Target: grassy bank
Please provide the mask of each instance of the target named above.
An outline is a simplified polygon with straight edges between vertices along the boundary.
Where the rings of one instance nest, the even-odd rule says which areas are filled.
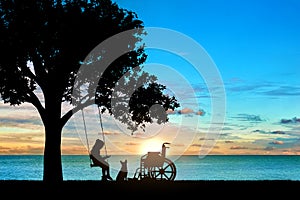
[[[181,181],[165,182],[127,181],[122,183],[113,181],[112,182],[90,181],[64,181],[60,184],[54,185],[50,185],[46,184],[42,181],[23,181],[5,180],[0,182],[0,192],[2,196],[6,194],[10,195],[26,195],[31,197],[40,195],[44,196],[53,195],[66,195],[70,197],[77,197],[81,196],[86,197],[104,196],[113,198],[118,197],[127,199],[132,197],[137,199],[163,197],[167,197],[171,195],[176,197],[194,195],[211,195],[213,196],[222,194],[227,196],[236,197],[237,194],[255,197],[256,195],[265,194],[273,196],[277,194],[288,194],[295,193],[300,190],[300,181],[230,181]]]

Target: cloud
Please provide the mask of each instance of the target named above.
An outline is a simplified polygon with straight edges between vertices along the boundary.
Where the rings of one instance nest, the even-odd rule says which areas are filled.
[[[192,144],[191,147],[195,147],[208,148],[208,149],[213,148],[217,149],[220,148],[219,146],[215,145],[208,145],[196,144]]]
[[[263,138],[255,140],[253,143],[253,144],[263,148],[262,149],[263,150],[269,150],[271,149],[266,149],[263,147],[267,147],[271,148],[272,147],[277,149],[275,150],[284,149],[297,149],[299,146],[299,137],[289,137],[291,136],[285,137],[287,136],[278,137],[278,135],[274,136],[276,137],[270,138]]]
[[[280,122],[282,124],[295,124],[300,123],[300,118],[295,117],[291,119],[281,119]]]
[[[293,126],[292,128],[291,126],[289,133],[288,131],[289,135],[293,135],[300,136],[300,126]]]
[[[300,155],[300,150],[296,149],[295,150],[291,149],[286,149],[281,152],[285,155]]]
[[[172,114],[185,115],[191,116],[192,115],[203,116],[205,115],[205,111],[202,109],[200,109],[196,111],[192,110],[194,109],[188,108],[184,108],[180,110],[167,110],[167,114],[172,115]]]
[[[188,108],[185,108],[181,110],[178,110],[178,114],[190,114],[194,112],[192,109]]]
[[[239,134],[229,133],[221,133],[220,135],[220,139],[226,140],[229,141],[233,141],[238,140],[243,138],[243,136]]]
[[[264,134],[286,134],[286,132],[278,130],[274,131],[269,132],[271,131],[266,131],[257,129],[257,130],[252,131],[252,132]]]
[[[105,135],[118,135],[121,133],[117,132],[105,131],[103,133]],[[102,134],[102,132],[97,133],[100,135]]]
[[[17,155],[28,154],[42,154],[44,149],[43,146],[39,145],[39,146],[26,145],[24,146],[20,146],[11,148],[7,148],[7,147],[0,146],[0,154],[8,154],[13,155],[13,154]]]
[[[283,131],[277,131],[279,130],[275,131],[270,132],[270,133],[275,134],[287,134]]]
[[[261,88],[264,86],[262,85],[255,84],[251,85],[245,85],[235,86],[228,89],[229,91],[236,92],[249,91],[258,90],[256,89]]]
[[[272,147],[268,146],[269,147],[265,147],[263,150],[271,151],[275,149],[276,148]]]
[[[0,116],[0,127],[2,131],[11,131],[9,132],[16,131],[18,128],[18,131],[24,131],[26,132],[31,131],[35,131],[39,130],[42,131],[44,130],[44,126],[39,116],[31,116],[28,114],[29,112],[25,112],[21,112],[21,116],[16,113],[9,115]],[[27,117],[26,114],[26,113],[27,113]]]
[[[262,95],[271,96],[300,96],[300,87],[291,85],[289,86],[285,85],[281,85],[278,83],[268,83],[264,82],[264,83],[259,82],[255,83],[246,83],[242,81],[238,80],[240,81],[230,81],[227,85],[227,91],[232,92],[250,92]]]
[[[280,86],[280,87],[267,91],[262,92],[260,93],[268,96],[300,96],[300,87],[292,86]]]
[[[209,138],[204,137],[200,137],[199,140],[215,140],[215,138],[211,138],[207,137]]]
[[[281,145],[285,143],[282,141],[274,140],[276,141],[273,141],[269,144]]]
[[[17,144],[18,143],[29,143],[34,144],[32,143],[39,144],[40,144],[44,142],[44,138],[42,133],[35,133],[29,132],[31,133],[23,133],[25,132],[19,133],[13,132],[11,133],[4,133],[6,134],[1,133],[0,136],[0,141],[3,143],[9,143],[12,141]]]
[[[0,152],[8,151],[10,148],[4,146],[0,146]]]
[[[258,130],[251,131],[255,133],[262,133],[263,134],[268,133],[266,131],[257,129]]]
[[[178,113],[174,110],[170,109],[169,109],[165,112],[170,115]]]
[[[230,149],[234,150],[247,149],[248,149],[248,147],[242,146],[231,146]]]
[[[40,118],[38,117],[31,117],[29,116],[28,118],[24,118],[19,116],[15,116],[7,117],[0,116],[0,126],[7,125],[5,126],[9,125],[14,124],[14,125],[25,124],[42,125],[42,122]]]
[[[0,97],[0,107],[1,111],[3,109],[5,109],[13,111],[36,111],[36,108],[30,103],[26,103],[26,102],[21,104],[21,105],[16,106],[12,106],[8,103],[4,103],[2,99]]]
[[[267,88],[274,88],[274,84],[270,83],[263,82],[249,83],[245,82],[245,81],[238,78],[236,78],[229,80],[226,85],[227,85],[227,91],[232,92],[239,92],[237,93],[244,92],[252,92],[260,90],[264,90]]]
[[[261,122],[266,120],[261,119],[261,117],[257,115],[245,114],[237,114],[239,115],[235,117],[231,117],[237,119],[240,121],[244,121],[255,122]]]
[[[204,110],[199,110],[195,112],[195,114],[200,116],[204,116],[205,114]]]

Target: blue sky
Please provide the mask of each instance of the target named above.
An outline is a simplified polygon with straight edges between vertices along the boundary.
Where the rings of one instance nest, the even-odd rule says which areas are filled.
[[[223,81],[226,94],[226,116],[223,129],[211,150],[210,154],[300,154],[300,58],[300,0],[254,0],[250,1],[230,0],[187,0],[183,1],[175,0],[116,0],[120,7],[128,9],[137,13],[139,19],[143,20],[145,27],[154,27],[170,29],[186,35],[203,47],[215,64]],[[204,77],[196,76],[190,65],[179,57],[167,53],[148,49],[148,59],[145,65],[145,69],[158,76],[159,80],[170,88],[170,92],[176,94],[183,106],[174,114],[170,116],[170,124],[163,127],[152,125],[147,131],[156,136],[155,141],[170,140],[173,144],[174,153],[198,154],[200,149],[206,147],[203,141],[207,139],[207,128],[211,122],[211,99]],[[29,105],[24,105],[18,108],[10,107],[1,103],[0,126],[0,153],[42,153],[43,145],[43,129],[37,112]],[[108,116],[104,116],[104,122],[106,134],[111,144],[112,153],[137,153],[131,149],[142,149],[142,141],[131,138],[121,133],[123,128]],[[78,123],[82,116],[78,115],[64,128],[63,153],[84,153],[86,145],[81,140],[85,136],[75,133],[73,122]],[[90,124],[90,132],[99,133],[95,128],[100,124]],[[185,136],[172,135],[166,136],[166,132],[172,133],[185,132]],[[197,115],[197,111],[203,111],[204,115]],[[157,134],[158,130],[162,130],[162,135]],[[190,52],[182,52],[182,57]],[[196,90],[196,96],[191,95]],[[178,136],[178,140],[173,139]],[[78,129],[82,129],[82,125]]]
[[[234,101],[240,98],[249,97],[251,102],[261,98],[270,100],[275,99],[281,99],[274,102],[278,105],[277,109],[270,109],[269,111],[280,109],[281,105],[294,100],[295,105],[299,96],[299,77],[300,71],[299,67],[300,59],[300,28],[299,13],[300,1],[286,1],[231,1],[216,0],[210,1],[197,1],[187,0],[182,3],[182,1],[162,1],[156,0],[150,1],[144,0],[142,4],[135,0],[128,1],[124,0],[117,1],[120,6],[136,11],[140,19],[144,21],[144,26],[169,28],[187,35],[197,41],[208,53],[216,64],[226,85],[229,101],[231,97],[235,96]],[[295,117],[300,106],[294,105],[292,109],[286,108],[282,117]],[[249,110],[254,110],[255,113],[267,105],[260,104],[261,100],[258,100]],[[230,108],[234,110],[240,110],[239,106],[236,109]]]
[[[251,145],[257,143],[265,145],[266,149],[278,148],[279,145],[267,148],[268,144],[287,143],[297,146],[300,134],[298,121],[300,108],[299,104],[300,92],[300,15],[299,11],[300,2],[295,0],[281,1],[256,0],[252,1],[227,0],[197,1],[190,0],[182,1],[175,0],[171,1],[147,0],[140,3],[136,0],[129,1],[118,0],[120,6],[135,11],[146,27],[159,27],[171,29],[182,33],[193,39],[201,45],[212,58],[221,74],[226,92],[226,121],[224,127],[224,134],[233,135],[241,139],[250,137]],[[193,88],[200,87],[205,88],[205,82],[191,79],[184,64],[157,53],[149,52],[148,62],[160,62],[176,68],[188,81]],[[209,110],[208,100],[200,97],[198,102],[204,102],[203,109]],[[278,135],[274,136],[274,131],[286,131],[284,137]],[[162,72],[158,72],[159,80],[168,79],[165,75],[160,76]],[[169,85],[174,85],[176,81],[170,79]],[[291,120],[291,123],[282,123],[286,119]],[[244,149],[252,149],[245,144]],[[292,134],[291,138],[286,138],[288,134]],[[203,117],[200,122],[207,122]],[[206,95],[203,89],[202,97]],[[275,142],[278,140],[283,142]]]

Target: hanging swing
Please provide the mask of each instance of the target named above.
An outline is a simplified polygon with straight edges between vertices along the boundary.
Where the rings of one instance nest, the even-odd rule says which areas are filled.
[[[87,148],[90,162],[90,167],[106,167],[106,166],[102,164],[92,155],[90,150],[88,137],[86,124],[85,117],[83,109],[81,109],[82,113],[82,117],[83,121],[85,135],[87,144]],[[102,120],[100,108],[101,107],[97,106],[98,108],[99,122],[101,127],[101,131],[104,144],[105,154],[106,158],[107,156],[107,152],[105,138],[103,129],[103,125]]]

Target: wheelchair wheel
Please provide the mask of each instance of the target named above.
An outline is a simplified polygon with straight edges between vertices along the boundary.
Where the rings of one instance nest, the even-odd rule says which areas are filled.
[[[176,172],[176,167],[174,163],[169,159],[165,158],[165,159],[162,166],[158,167],[151,167],[149,170],[149,174],[150,178],[158,180],[165,180],[172,181],[175,179],[177,171]]]

